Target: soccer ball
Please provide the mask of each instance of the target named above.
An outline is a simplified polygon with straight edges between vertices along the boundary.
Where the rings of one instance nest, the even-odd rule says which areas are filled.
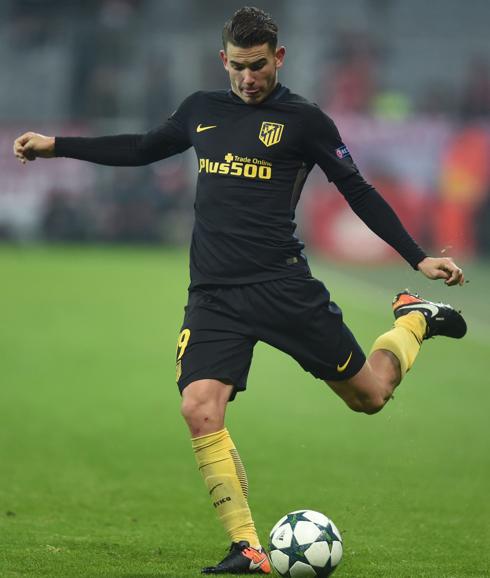
[[[273,528],[270,533],[270,541],[269,546],[271,562],[276,571],[282,576],[293,578],[323,578],[329,576],[335,569],[341,561],[343,551],[342,538],[334,523],[326,516],[313,510],[297,510],[282,517]]]

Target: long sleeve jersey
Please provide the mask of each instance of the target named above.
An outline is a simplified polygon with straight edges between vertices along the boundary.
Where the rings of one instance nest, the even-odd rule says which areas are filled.
[[[256,105],[246,104],[230,90],[196,92],[187,98],[163,125],[145,134],[122,135],[92,138],[76,137],[57,137],[55,143],[56,155],[116,166],[132,166],[143,165],[169,157],[193,147],[197,156],[198,172],[196,196],[194,205],[195,217],[190,254],[191,286],[253,283],[303,274],[310,271],[303,251],[304,245],[295,234],[295,211],[305,180],[315,164],[319,165],[329,180],[334,182],[358,216],[379,236],[391,245],[415,268],[426,255],[407,232],[394,212],[377,191],[362,178],[333,121],[315,105],[279,84],[264,101]]]

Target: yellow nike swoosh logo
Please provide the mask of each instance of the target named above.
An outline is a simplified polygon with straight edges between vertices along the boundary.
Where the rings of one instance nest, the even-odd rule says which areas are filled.
[[[200,124],[196,127],[196,132],[199,133],[207,130],[212,129],[217,127],[217,125],[213,125],[203,126]]]
[[[345,363],[341,366],[342,365],[337,365],[337,372],[342,373],[347,367],[351,359],[352,355],[353,352],[351,350],[351,352]]]

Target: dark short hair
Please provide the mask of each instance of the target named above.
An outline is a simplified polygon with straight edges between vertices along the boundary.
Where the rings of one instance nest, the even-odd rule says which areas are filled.
[[[228,43],[243,48],[247,48],[267,43],[274,52],[277,45],[277,37],[278,27],[269,14],[259,8],[246,6],[236,11],[231,19],[226,22],[223,29],[222,39],[225,51]]]

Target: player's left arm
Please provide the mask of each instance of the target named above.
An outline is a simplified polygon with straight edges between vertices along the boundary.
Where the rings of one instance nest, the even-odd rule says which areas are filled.
[[[461,268],[457,266],[451,258],[447,257],[436,258],[427,256],[410,235],[407,231],[394,211],[374,187],[367,183],[357,171],[348,177],[335,181],[336,186],[346,199],[351,207],[370,229],[389,244],[417,270],[430,279],[443,279],[448,286],[464,284],[464,276]]]
[[[348,149],[343,143],[337,128],[332,120],[315,106],[305,110],[304,125],[306,130],[305,147],[310,158],[322,168],[329,180],[334,182],[353,210],[373,232],[390,245],[414,268],[430,279],[444,279],[447,285],[463,284],[464,277],[461,269],[449,257],[439,258],[429,257],[409,234],[392,208],[372,185],[366,182],[359,172]]]
[[[419,263],[417,267],[419,271],[423,273],[428,279],[444,279],[445,284],[449,286],[458,285],[463,285],[465,281],[464,273],[460,267],[449,257],[435,258],[431,257],[427,257]]]

